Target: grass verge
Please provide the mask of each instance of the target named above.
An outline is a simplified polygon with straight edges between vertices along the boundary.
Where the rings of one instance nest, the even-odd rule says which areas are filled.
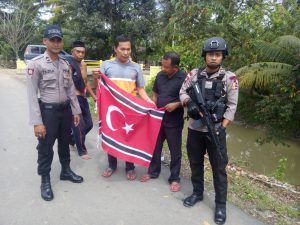
[[[240,170],[235,170],[233,171],[228,169],[228,201],[241,209],[250,215],[254,216],[260,220],[269,224],[284,225],[300,224],[300,198],[299,194],[292,193],[284,190],[273,187],[269,187],[244,175]],[[183,130],[182,141],[182,148],[183,154],[181,176],[189,179],[191,174],[186,149],[187,129],[186,125]],[[214,192],[211,168],[207,157],[205,160],[205,186],[207,192]],[[92,116],[94,121],[98,121],[98,115],[95,111],[95,102],[89,97],[89,102]],[[170,157],[167,144],[165,143],[163,152],[165,159],[164,161],[168,164],[170,161]],[[239,161],[231,161],[230,165],[244,166],[248,163]]]

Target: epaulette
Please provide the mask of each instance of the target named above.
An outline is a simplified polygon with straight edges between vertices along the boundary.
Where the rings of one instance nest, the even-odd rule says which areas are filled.
[[[68,66],[70,66],[70,64],[68,60],[64,57],[60,57],[60,59],[64,61],[67,65]]]
[[[37,56],[30,60],[34,61],[40,59],[44,57],[43,53],[42,55]]]

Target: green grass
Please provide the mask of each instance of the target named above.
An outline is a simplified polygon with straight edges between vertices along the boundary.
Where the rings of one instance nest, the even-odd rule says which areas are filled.
[[[95,112],[95,108],[96,104],[93,99],[92,97],[88,97],[88,101],[91,114],[93,119],[97,119],[95,120],[98,121],[98,112]]]
[[[241,208],[245,204],[250,204],[257,210],[262,211],[266,211],[268,210],[274,213],[276,218],[274,218],[277,222],[281,221],[284,224],[289,224],[287,217],[293,218],[297,218],[300,214],[299,213],[299,206],[292,204],[288,202],[281,201],[276,195],[266,191],[254,181],[244,176],[240,176],[233,174],[228,174],[231,180],[230,185],[228,196],[230,201],[240,206]]]

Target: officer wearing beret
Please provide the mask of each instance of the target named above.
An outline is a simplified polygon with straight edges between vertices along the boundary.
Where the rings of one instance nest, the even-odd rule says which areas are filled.
[[[190,118],[189,122],[187,142],[187,151],[192,174],[191,178],[193,186],[193,191],[192,195],[186,198],[183,203],[185,207],[192,207],[194,204],[203,199],[204,183],[204,155],[208,153],[210,163],[212,168],[215,193],[215,204],[216,204],[214,220],[216,224],[224,224],[226,220],[227,181],[226,167],[228,160],[226,142],[226,128],[233,119],[236,111],[238,98],[238,83],[236,75],[222,67],[222,61],[228,53],[227,45],[224,39],[220,37],[213,37],[205,41],[202,51],[202,55],[206,63],[206,67],[202,69],[194,69],[189,73],[180,90],[180,99],[183,105],[187,107],[187,111]],[[199,107],[193,98],[188,93],[189,88],[197,81],[205,103],[205,106],[212,116],[214,133],[215,131],[220,143],[219,148],[214,144],[206,126],[202,123],[201,118],[204,115],[200,113]]]
[[[63,35],[59,25],[48,25],[45,30],[44,35],[43,42],[47,49],[44,54],[32,59],[29,63],[26,71],[30,118],[30,125],[34,125],[34,133],[38,140],[37,151],[38,149],[38,173],[41,177],[41,197],[47,201],[51,201],[54,196],[51,188],[50,177],[50,173],[53,156],[53,144],[57,138],[59,160],[61,164],[62,168],[60,176],[60,180],[68,180],[75,183],[79,183],[83,182],[83,178],[75,174],[70,168],[70,152],[69,147],[70,133],[72,122],[72,118],[75,125],[79,125],[81,112],[75,92],[74,84],[72,80],[69,65],[59,54],[63,47]]]

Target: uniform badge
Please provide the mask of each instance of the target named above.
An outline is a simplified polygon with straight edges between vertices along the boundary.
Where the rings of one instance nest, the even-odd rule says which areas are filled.
[[[29,75],[33,75],[34,71],[34,69],[32,69],[28,68],[27,71],[28,76]]]
[[[205,84],[205,89],[212,89],[213,83],[212,81],[206,81]]]
[[[238,85],[237,80],[234,80],[232,84],[231,89],[234,90],[238,89]]]
[[[189,72],[186,77],[183,83],[186,83],[189,79],[190,81],[191,75],[192,77],[192,72]]]

